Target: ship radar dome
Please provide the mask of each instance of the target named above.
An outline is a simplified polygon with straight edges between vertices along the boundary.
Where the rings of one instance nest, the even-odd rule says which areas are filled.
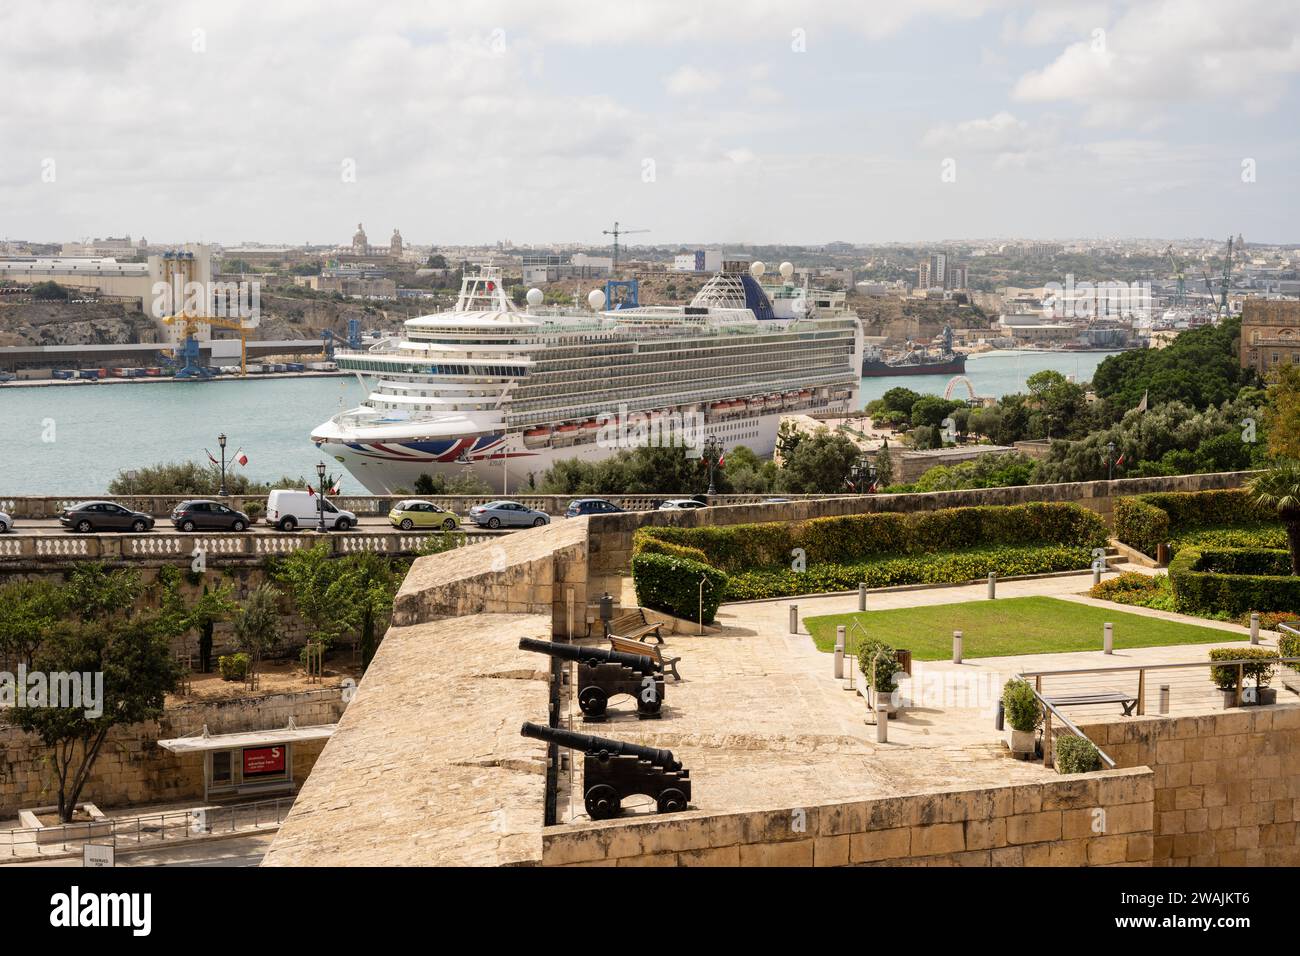
[[[794,272],[794,267],[792,263],[788,261],[783,261],[779,267],[779,272],[784,280],[789,281]]]
[[[529,289],[526,295],[527,304],[531,307],[535,308],[541,305],[544,300],[544,293],[539,289],[535,287]]]
[[[766,270],[765,262],[759,261],[755,261],[749,266],[749,271],[752,277],[759,280],[764,274]]]
[[[605,293],[599,289],[594,289],[589,294],[587,298],[588,303],[591,309],[598,312],[604,305],[606,300]]]

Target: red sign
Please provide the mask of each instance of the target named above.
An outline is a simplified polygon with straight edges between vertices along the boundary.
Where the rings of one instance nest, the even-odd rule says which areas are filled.
[[[247,748],[243,750],[243,777],[279,774],[285,773],[285,747],[281,746],[262,748]]]

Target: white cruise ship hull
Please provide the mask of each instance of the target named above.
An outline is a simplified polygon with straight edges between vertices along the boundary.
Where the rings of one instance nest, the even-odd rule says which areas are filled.
[[[588,463],[604,460],[622,450],[617,444],[587,440],[559,446],[527,447],[521,433],[433,442],[388,438],[371,442],[360,431],[352,441],[318,440],[319,448],[348,470],[372,494],[412,493],[420,475],[455,477],[470,473],[504,494],[527,492],[530,479],[539,486],[544,473],[559,461],[576,459]],[[770,457],[775,449],[779,425],[783,412],[777,409],[771,413],[700,424],[696,432],[699,442],[715,436],[726,450],[745,445],[761,457]],[[848,411],[849,401],[832,401],[817,411]]]

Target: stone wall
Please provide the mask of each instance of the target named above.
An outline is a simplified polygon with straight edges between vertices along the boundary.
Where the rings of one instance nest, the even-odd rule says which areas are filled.
[[[542,834],[542,865],[703,866],[1146,866],[1153,859],[1153,774],[1142,769],[1101,772],[1038,784],[959,790],[809,807],[717,815],[690,814],[549,828]]]
[[[1148,766],[1154,771],[1154,864],[1204,866],[1296,866],[1300,860],[1300,706],[1275,705],[1178,718],[1136,719],[1079,727],[1122,767]]]
[[[192,704],[168,709],[161,720],[113,729],[103,745],[81,797],[104,807],[203,798],[203,756],[199,754],[176,755],[157,747],[156,740],[200,734],[205,724],[212,734],[284,728],[291,718],[300,727],[338,722],[345,708],[339,688],[292,694],[271,695]],[[35,736],[8,726],[0,728],[0,814],[15,815],[19,809],[53,803],[57,798],[57,783],[47,759],[48,751]],[[313,741],[294,744],[294,778],[304,781],[326,741]]]
[[[1239,487],[1247,480],[1249,472],[1126,479],[940,492],[811,499],[781,503],[733,505],[700,511],[645,512],[595,516],[590,517],[590,589],[593,594],[605,589],[617,594],[618,580],[630,573],[632,534],[641,526],[679,525],[687,527],[801,520],[812,518],[876,512],[907,512],[976,505],[1014,505],[1037,501],[1074,502],[1099,513],[1109,522],[1114,497],[1161,491],[1196,491]]]

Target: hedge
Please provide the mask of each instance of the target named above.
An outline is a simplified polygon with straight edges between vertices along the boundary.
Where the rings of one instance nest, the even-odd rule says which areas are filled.
[[[700,549],[651,538],[647,538],[638,543],[635,553],[649,553],[667,555],[694,561],[704,564],[708,564],[708,557]]]
[[[1258,688],[1266,686],[1271,682],[1279,653],[1262,648],[1246,647],[1248,648],[1217,648],[1209,650],[1210,661],[1256,661],[1240,665],[1240,669],[1243,685],[1253,680]],[[1210,679],[1220,690],[1235,690],[1239,667],[1230,665],[1229,666],[1211,666],[1210,671]]]
[[[1101,517],[1073,503],[1039,502],[1015,506],[973,506],[925,512],[898,513],[886,512],[811,519],[803,521],[688,528],[671,526],[640,528],[634,535],[634,555],[645,551],[650,539],[698,549],[712,565],[729,573],[790,568],[795,548],[802,549],[809,564],[850,565],[881,556],[921,555],[981,547],[1052,545],[1091,548],[1105,547],[1108,535]]]
[[[754,600],[796,595],[855,590],[862,581],[870,588],[929,583],[941,584],[983,579],[991,572],[1006,576],[1086,569],[1092,559],[1090,548],[1053,545],[1035,548],[994,548],[967,550],[935,555],[888,558],[850,564],[809,564],[806,571],[798,572],[785,568],[778,570],[755,570],[732,575],[727,586],[726,600]]]
[[[1170,562],[1169,575],[1173,587],[1176,610],[1184,613],[1237,615],[1254,611],[1300,612],[1300,576],[1289,574],[1290,565],[1289,552],[1278,549],[1228,549],[1204,550],[1185,548]]]
[[[1070,735],[1062,735],[1056,739],[1053,745],[1055,770],[1061,774],[1087,773],[1102,769],[1102,762],[1098,748],[1087,738]]]
[[[728,576],[705,563],[665,554],[641,553],[632,559],[632,573],[638,604],[698,623],[700,616],[701,577],[707,580],[703,593],[703,623],[711,624],[728,586]]]
[[[1262,525],[1264,530],[1278,522],[1275,512],[1259,506],[1247,488],[1196,492],[1160,492],[1116,499],[1114,507],[1114,526],[1118,539],[1150,556],[1154,556],[1157,544],[1171,542],[1171,529],[1178,537],[1203,529],[1227,530],[1239,525],[1251,530]]]

